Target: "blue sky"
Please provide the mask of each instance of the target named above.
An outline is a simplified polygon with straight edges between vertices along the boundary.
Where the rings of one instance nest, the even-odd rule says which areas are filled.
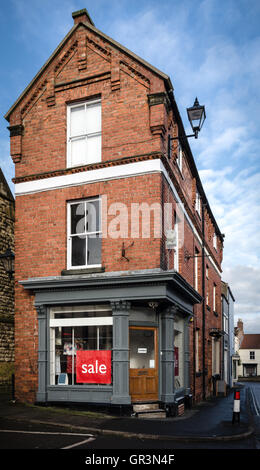
[[[71,12],[83,8],[87,8],[97,28],[121,43],[170,76],[172,81],[178,106],[188,133],[190,132],[185,109],[193,104],[196,95],[206,107],[207,118],[198,140],[192,139],[190,143],[204,187],[219,227],[225,235],[225,246],[223,266],[223,280],[229,282],[236,300],[235,309],[235,319],[243,318],[246,333],[260,333],[260,267],[259,263],[260,245],[260,172],[259,155],[260,133],[259,125],[260,79],[260,2],[256,0],[153,0],[97,0],[93,2],[85,0],[1,0],[0,5],[1,61],[0,130],[0,164],[12,189],[13,185],[11,180],[14,175],[14,166],[9,155],[9,133],[6,128],[8,124],[3,116],[35,75],[73,25]]]

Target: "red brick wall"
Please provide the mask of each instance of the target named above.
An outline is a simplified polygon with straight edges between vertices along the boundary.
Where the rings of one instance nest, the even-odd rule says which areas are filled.
[[[149,106],[147,95],[165,91],[164,81],[158,75],[99,37],[81,27],[72,36],[14,110],[10,118],[10,125],[24,125],[23,135],[11,137],[11,152],[16,162],[16,177],[20,178],[47,172],[51,175],[54,170],[66,170],[66,107],[69,102],[101,96],[102,106],[102,162],[116,159],[167,151],[167,130],[176,131],[176,123],[172,112],[164,102]],[[18,284],[19,280],[38,277],[59,275],[66,266],[66,204],[68,200],[80,199],[100,195],[107,195],[108,206],[115,202],[124,203],[130,212],[130,203],[171,202],[176,208],[176,202],[164,178],[158,174],[153,174],[67,188],[16,197],[16,386],[17,398],[34,401],[37,386],[37,316],[33,304],[33,296],[29,294]],[[102,263],[106,271],[132,270],[157,268],[174,269],[173,253],[165,250],[165,238],[134,239],[134,244],[128,252],[129,262],[121,258],[122,241],[127,245],[132,241],[130,234],[128,239],[102,239]],[[196,181],[184,152],[182,175],[176,165],[175,158],[166,165],[171,179],[197,232],[201,238],[201,222],[194,210]],[[206,337],[208,364],[208,384],[210,390],[211,356],[209,330],[212,326],[221,328],[221,312],[220,308],[221,290],[220,279],[209,259],[210,273],[210,310],[206,309]],[[195,245],[201,251],[200,246],[186,218],[184,222],[185,239],[179,253],[179,273],[194,287],[194,258],[187,259],[187,254],[194,256]],[[222,254],[220,241],[217,253],[213,248],[214,223],[206,215],[206,247],[211,253],[216,264],[220,266]],[[190,328],[191,364],[193,364],[193,327],[200,328],[200,339],[202,334],[202,306],[195,306],[195,321]],[[214,281],[217,286],[218,297],[217,318],[212,311],[212,288]],[[202,377],[195,377],[195,393],[197,398],[201,398]],[[199,258],[199,291],[201,294],[201,258]],[[194,385],[194,374],[191,366],[191,385]],[[108,223],[116,216],[110,215]],[[202,359],[200,346],[200,364]],[[130,217],[128,223],[130,232]],[[87,47],[85,40],[87,34]]]

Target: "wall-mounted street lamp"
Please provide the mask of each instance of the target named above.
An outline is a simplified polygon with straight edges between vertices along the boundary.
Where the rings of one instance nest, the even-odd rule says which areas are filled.
[[[193,130],[194,134],[188,135],[181,135],[174,137],[170,137],[172,136],[168,135],[168,156],[170,159],[171,151],[171,141],[174,140],[180,140],[184,138],[188,138],[193,137],[198,138],[198,134],[200,131],[203,125],[206,118],[205,106],[204,105],[200,105],[198,100],[197,96],[192,107],[187,108],[187,113],[189,121]]]
[[[9,247],[4,254],[0,254],[0,260],[4,269],[9,276],[10,281],[13,277],[14,271],[14,262],[15,256],[13,252]]]
[[[198,100],[196,96],[193,107],[187,108],[187,109],[188,118],[189,120],[194,133],[193,135],[187,136],[188,137],[193,137],[198,138],[198,134],[200,131],[206,118],[205,107],[204,105],[200,105]]]

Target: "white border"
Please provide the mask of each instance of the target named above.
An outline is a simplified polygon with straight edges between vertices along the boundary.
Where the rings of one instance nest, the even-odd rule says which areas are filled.
[[[15,184],[15,195],[18,196],[38,193],[45,191],[56,190],[67,187],[83,185],[112,179],[129,177],[157,172],[161,172],[162,170],[159,159],[145,161],[125,164],[93,170],[86,171],[53,177],[46,178],[33,181],[19,183]]]
[[[146,174],[163,173],[172,191],[176,201],[179,203],[188,222],[193,232],[202,247],[202,241],[190,218],[187,213],[175,188],[160,158],[156,159],[119,165],[100,169],[86,171],[65,175],[21,183],[17,183],[15,186],[15,197],[38,193],[46,191],[56,190],[67,187],[77,186],[115,179],[132,177]],[[221,276],[221,273],[210,256],[209,260],[217,273]],[[206,256],[210,253],[205,249]]]

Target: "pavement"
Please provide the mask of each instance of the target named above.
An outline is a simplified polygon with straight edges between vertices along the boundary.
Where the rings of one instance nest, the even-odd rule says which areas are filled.
[[[14,402],[0,396],[0,423],[2,418],[15,421],[35,423],[46,425],[52,425],[69,429],[75,431],[83,431],[97,435],[118,436],[132,438],[197,442],[204,441],[235,441],[249,437],[254,433],[253,421],[251,417],[247,386],[241,384],[236,384],[240,389],[241,401],[240,423],[232,423],[234,394],[232,390],[226,397],[214,397],[185,411],[184,416],[162,419],[112,416],[108,414],[97,413],[79,410],[59,407],[26,405]]]

